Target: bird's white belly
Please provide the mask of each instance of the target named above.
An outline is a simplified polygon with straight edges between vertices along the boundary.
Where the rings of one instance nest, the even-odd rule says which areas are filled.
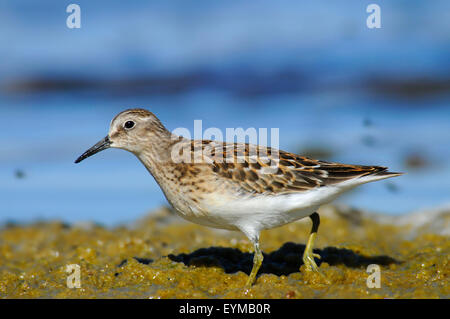
[[[206,214],[199,214],[195,216],[183,216],[188,220],[211,227],[230,229],[236,229],[251,228],[256,230],[260,230],[274,228],[308,216],[315,212],[321,204],[331,201],[340,193],[338,188],[332,188],[325,187],[307,192],[272,196],[268,195],[253,196],[244,198],[236,198],[232,200],[226,198],[219,194],[205,202],[203,206]]]
[[[339,185],[334,185],[317,188],[307,192],[278,195],[257,195],[245,197],[225,195],[226,194],[218,192],[213,194],[199,205],[191,208],[188,214],[179,212],[184,218],[196,223],[211,227],[252,232],[259,232],[260,230],[274,228],[294,221],[309,216],[318,209],[320,205],[330,202],[343,193],[359,185],[375,180],[386,178],[387,177],[373,177],[361,178],[340,183]]]

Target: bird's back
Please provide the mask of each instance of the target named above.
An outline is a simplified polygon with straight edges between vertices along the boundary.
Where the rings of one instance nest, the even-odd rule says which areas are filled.
[[[217,179],[231,182],[239,186],[243,192],[255,194],[266,194],[275,195],[310,191],[317,188],[336,185],[357,184],[401,175],[401,173],[389,172],[386,167],[378,166],[368,166],[344,164],[312,159],[291,153],[266,147],[259,146],[246,143],[228,143],[205,140],[201,141],[195,140],[190,142],[192,155],[190,164],[199,167],[206,166],[212,171],[207,174],[213,173]]]

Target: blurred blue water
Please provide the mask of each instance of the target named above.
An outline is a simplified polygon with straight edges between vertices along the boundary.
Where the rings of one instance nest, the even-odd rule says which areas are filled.
[[[449,1],[378,1],[382,9],[382,30],[370,30],[365,27],[367,1],[332,2],[266,1],[255,3],[236,1],[179,1],[167,2],[78,1],[82,9],[82,29],[70,30],[65,27],[65,6],[56,1],[8,1],[0,3],[0,85],[7,89],[0,90],[0,221],[12,220],[25,221],[56,218],[68,221],[93,220],[109,225],[134,220],[146,212],[167,203],[157,185],[137,159],[126,151],[108,150],[78,165],[72,164],[75,158],[107,133],[109,122],[116,113],[128,107],[146,107],[157,115],[170,130],[183,126],[192,129],[194,119],[203,119],[203,128],[251,127],[280,128],[280,148],[294,152],[317,145],[334,150],[331,160],[349,163],[385,165],[396,171],[405,171],[405,154],[416,152],[423,154],[433,165],[398,178],[365,185],[357,192],[341,199],[345,202],[360,208],[395,214],[407,213],[418,209],[442,205],[450,201],[450,92],[408,98],[365,90],[359,86],[372,77],[393,78],[425,77],[433,79],[448,78],[450,69]],[[220,84],[196,87],[176,94],[113,94],[106,92],[79,90],[20,93],[10,91],[7,86],[12,82],[35,77],[66,78],[81,76],[100,81],[152,74],[162,75],[194,72],[207,69]],[[281,93],[271,81],[273,74],[286,69],[300,73],[304,79],[300,89]],[[252,81],[244,78],[249,74],[268,80],[265,90],[275,88],[273,93],[244,98],[232,91]],[[16,178],[16,170],[24,171],[24,178]],[[368,118],[372,125],[363,125]]]

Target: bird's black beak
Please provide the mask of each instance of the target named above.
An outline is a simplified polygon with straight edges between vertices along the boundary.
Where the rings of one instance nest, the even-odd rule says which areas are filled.
[[[110,147],[111,143],[108,136],[105,137],[105,138],[100,141],[90,148],[79,157],[75,160],[75,163],[78,163],[87,158],[97,153]]]

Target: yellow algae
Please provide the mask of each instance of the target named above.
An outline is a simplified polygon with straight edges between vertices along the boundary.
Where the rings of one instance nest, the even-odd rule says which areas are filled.
[[[318,274],[306,272],[302,266],[301,256],[311,225],[306,219],[275,229],[261,232],[261,245],[265,258],[255,285],[249,288],[244,287],[252,262],[252,245],[238,232],[218,231],[182,221],[166,209],[150,215],[132,227],[104,228],[100,226],[80,227],[54,222],[7,226],[0,230],[0,297],[5,298],[288,298],[446,298],[450,297],[449,280],[449,264],[450,242],[447,237],[422,231],[416,236],[410,236],[411,227],[382,224],[361,216],[357,219],[323,215],[315,249],[322,257],[318,264],[328,283]],[[367,266],[374,263],[380,266],[380,288],[370,288],[367,284],[368,277]],[[78,265],[80,288],[68,288],[68,277],[75,274],[67,271],[67,265]]]

